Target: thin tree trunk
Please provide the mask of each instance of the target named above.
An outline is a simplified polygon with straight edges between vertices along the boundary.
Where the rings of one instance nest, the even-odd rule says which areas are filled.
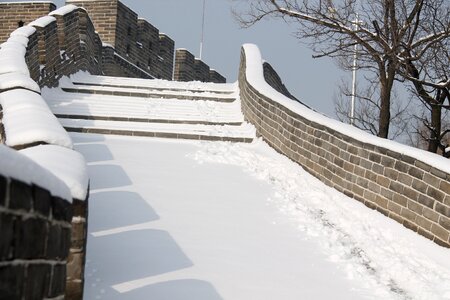
[[[380,69],[380,104],[379,121],[379,125],[378,136],[382,138],[388,138],[389,134],[390,121],[391,115],[390,116],[391,97],[391,93],[393,85],[395,73],[395,69],[392,64],[388,66],[388,70],[386,73],[383,65]]]
[[[440,144],[441,122],[441,111],[442,109],[440,105],[432,105],[431,108],[431,122],[430,139],[428,143],[428,151],[435,153],[437,153]]]

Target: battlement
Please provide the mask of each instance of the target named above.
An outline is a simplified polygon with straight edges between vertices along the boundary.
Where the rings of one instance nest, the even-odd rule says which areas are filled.
[[[51,34],[39,31],[46,36],[46,46],[41,39],[39,48],[40,58],[37,69],[47,65],[48,60],[54,64],[47,68],[47,72],[54,72],[53,77],[58,77],[58,74],[67,75],[71,73],[67,68],[64,72],[60,67],[63,57],[59,58],[48,45],[52,44],[55,51],[60,48],[66,54],[66,47],[72,49],[77,48],[77,43],[84,41],[79,46],[79,51],[73,51],[69,54],[79,58],[73,61],[77,66],[72,70],[79,69],[86,70],[94,74],[101,74],[111,76],[146,78],[159,78],[169,80],[185,80],[185,77],[193,80],[219,82],[226,82],[225,77],[215,71],[211,73],[208,65],[197,59],[193,65],[181,65],[190,62],[183,60],[175,60],[175,41],[144,19],[140,18],[137,13],[118,0],[67,0],[66,4],[84,8],[83,12],[79,12],[77,16],[71,16],[75,20],[70,21],[67,16],[54,16],[57,20],[52,30],[57,30],[59,44],[56,49],[55,43],[50,41],[55,32]],[[10,33],[15,29],[48,14],[56,9],[56,5],[48,1],[41,2],[7,3],[0,3],[0,43],[6,41]],[[176,68],[188,70],[192,73],[181,78],[173,75]],[[31,77],[37,82],[42,75],[35,74]],[[55,82],[39,82],[41,85],[51,85]],[[70,40],[63,40],[64,36],[68,36]],[[87,44],[83,39],[90,39]],[[43,76],[52,77],[51,73]],[[70,46],[65,45],[70,41]],[[82,61],[81,65],[76,62]]]
[[[144,19],[139,18],[138,14],[118,0],[111,1],[99,0],[92,1],[84,0],[67,0],[66,4],[72,4],[85,8],[91,18],[93,23],[103,42],[112,45],[118,55],[150,74],[154,78],[159,78],[169,80],[179,80],[184,81],[184,77],[180,79],[176,76],[174,78],[174,64],[175,42],[168,36],[158,31],[160,30]],[[223,82],[227,81],[222,75],[209,77],[209,67],[206,63],[198,61],[197,65],[201,67],[203,71],[195,70],[189,66],[178,66],[182,69],[189,69],[193,73],[188,76],[191,80],[208,81],[212,78],[217,81]],[[107,73],[104,75],[124,76],[124,74],[118,74],[117,70],[112,73]],[[183,63],[186,61],[175,59],[175,64]],[[125,74],[127,76],[131,74]]]

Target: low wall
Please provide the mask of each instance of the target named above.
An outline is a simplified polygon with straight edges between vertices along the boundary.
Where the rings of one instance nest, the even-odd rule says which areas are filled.
[[[66,276],[66,264],[70,246],[72,210],[69,191],[65,188],[66,199],[54,193],[56,185],[64,189],[64,183],[22,155],[0,144],[0,163],[2,167],[0,171],[0,226],[1,230],[0,241],[0,299],[63,299],[65,294]],[[33,172],[36,176],[43,175],[47,177],[38,184],[37,180],[28,174],[10,174],[16,172],[13,168],[21,168],[17,173],[27,170]]]
[[[83,293],[87,232],[88,198],[88,180],[85,159],[72,148],[72,141],[50,110],[41,96],[39,86],[55,86],[60,77],[83,70],[95,73],[100,69],[101,43],[85,11],[74,6],[67,6],[52,13],[14,31],[0,49],[0,141],[19,152],[0,145],[12,157],[13,167],[8,169],[16,170],[18,177],[7,176],[3,173],[9,162],[0,154],[0,225],[2,232],[0,239],[0,299],[82,299]],[[51,181],[49,177],[67,190],[66,202],[52,195],[52,189],[38,183]],[[20,176],[31,176],[33,180],[23,180]],[[21,165],[16,163],[26,161]]]
[[[215,70],[211,70],[209,66],[205,63],[197,58],[191,53],[185,49],[177,49],[175,53],[174,80],[179,81],[196,81],[207,82],[222,83],[226,83],[226,79],[217,72]]]
[[[271,87],[265,80],[260,52],[256,46],[247,44],[242,47],[239,75],[240,97],[242,101],[242,110],[247,121],[255,125],[257,132],[270,146],[299,164],[306,170],[326,184],[397,221],[406,227],[445,247],[450,247],[450,167],[447,159],[431,153],[372,136],[346,124],[333,120],[314,112],[298,102],[286,97]]]
[[[273,88],[280,93],[289,98],[298,101],[298,99],[292,95],[286,87],[277,73],[274,69],[269,63],[265,62],[263,64],[264,80]]]

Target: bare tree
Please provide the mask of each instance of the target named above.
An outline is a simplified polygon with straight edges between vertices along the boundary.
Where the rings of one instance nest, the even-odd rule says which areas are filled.
[[[430,138],[435,130],[431,130],[430,110],[421,110],[415,112],[412,114],[411,123],[412,130],[408,132],[409,139],[408,143],[413,146],[422,149],[429,150],[430,146]],[[441,127],[441,132],[437,136],[439,140],[439,145],[435,152],[445,155],[446,149],[450,143],[450,110],[446,110],[442,112]]]
[[[450,134],[450,128],[445,125],[444,117],[448,117],[450,109],[450,72],[449,68],[450,64],[450,55],[448,41],[440,41],[435,44],[420,52],[416,51],[411,51],[406,48],[402,58],[404,58],[404,65],[401,71],[408,80],[412,83],[412,93],[422,102],[423,106],[428,113],[427,116],[423,111],[416,114],[416,118],[420,120],[421,130],[417,131],[420,137],[428,143],[428,151],[434,152],[443,151],[446,147],[446,136]]]
[[[374,135],[379,135],[379,122],[378,117],[380,109],[380,101],[378,83],[377,79],[365,76],[365,85],[357,88],[355,95],[356,100],[355,111],[353,121],[353,125]],[[408,141],[409,136],[408,134],[409,124],[411,117],[408,113],[409,109],[410,101],[401,101],[397,93],[394,88],[391,94],[390,132],[388,138],[395,140],[400,140]],[[334,99],[336,115],[340,121],[350,123],[351,117],[349,114],[350,110],[350,103],[348,99],[352,96],[352,90],[347,82],[342,81],[338,88],[338,91]]]
[[[379,106],[377,135],[384,138],[388,138],[391,116],[391,92],[399,69],[405,61],[401,56],[407,44],[410,52],[420,48],[430,47],[450,36],[450,27],[448,23],[440,24],[424,21],[427,17],[424,13],[432,12],[423,10],[424,6],[439,7],[448,12],[448,0],[366,0],[359,7],[356,0],[343,0],[334,2],[329,0],[254,0],[249,2],[247,13],[238,14],[239,20],[243,26],[250,26],[266,17],[277,16],[296,23],[297,27],[296,34],[298,38],[309,45],[315,53],[314,57],[321,57],[326,56],[339,58],[343,69],[352,69],[352,56],[355,44],[359,46],[359,68],[376,74],[378,80]],[[426,36],[421,34],[424,30],[417,29],[424,26],[430,34]],[[438,28],[428,28],[430,26],[438,26]]]

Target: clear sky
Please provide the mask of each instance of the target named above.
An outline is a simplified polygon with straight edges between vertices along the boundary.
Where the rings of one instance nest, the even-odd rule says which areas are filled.
[[[247,1],[235,0],[206,0],[206,23],[203,54],[203,59],[210,67],[215,69],[227,77],[228,82],[236,81],[239,63],[240,47],[243,43],[254,43],[258,45],[262,53],[263,58],[273,66],[293,95],[320,112],[334,117],[334,109],[333,96],[342,77],[350,78],[350,74],[345,74],[338,70],[333,61],[327,58],[313,59],[311,51],[293,36],[294,27],[287,25],[281,19],[263,21],[249,29],[241,29],[232,16],[231,7],[239,3],[240,8],[244,6]],[[186,48],[198,57],[201,32],[201,20],[203,0],[122,0],[122,2],[148,21],[175,40],[176,48]],[[63,0],[52,1],[59,6],[64,4]],[[3,2],[13,2],[8,0]]]

